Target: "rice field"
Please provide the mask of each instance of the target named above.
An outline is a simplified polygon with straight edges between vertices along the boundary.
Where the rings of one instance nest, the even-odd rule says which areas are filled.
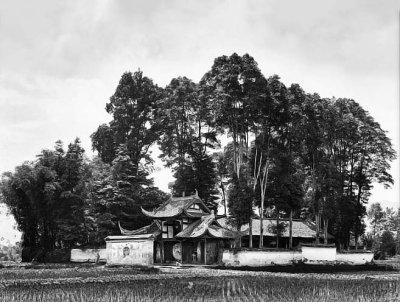
[[[354,275],[305,274],[287,274],[277,273],[198,269],[177,270],[150,272],[119,268],[103,270],[92,269],[92,276],[89,276],[91,269],[80,271],[75,269],[53,270],[59,273],[50,271],[42,272],[41,278],[32,279],[30,270],[19,270],[22,278],[18,279],[0,270],[0,278],[8,276],[0,281],[0,301],[108,301],[215,301],[366,301],[400,301],[400,280],[396,274]],[[53,277],[47,278],[51,273]]]

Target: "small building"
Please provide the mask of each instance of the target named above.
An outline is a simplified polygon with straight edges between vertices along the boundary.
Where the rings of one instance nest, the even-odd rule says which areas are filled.
[[[296,219],[292,219],[292,241],[293,247],[300,247],[301,244],[307,244],[314,243],[316,239],[315,223],[308,221]],[[263,218],[263,237],[264,247],[276,247],[276,218]],[[279,247],[284,248],[289,248],[289,220],[284,218],[280,218],[280,224],[284,227],[279,237]],[[258,247],[259,243],[260,229],[260,220],[258,217],[252,219],[252,225],[253,247]],[[241,227],[242,237],[242,246],[247,247],[249,246],[249,224],[246,224]],[[217,221],[223,226],[230,228],[230,227],[226,218],[221,218]],[[328,242],[332,242],[335,238],[330,234],[328,234]],[[320,237],[322,241],[324,239],[324,235],[321,230]]]
[[[221,260],[223,249],[232,245],[235,238],[239,236],[237,232],[221,225],[216,216],[204,203],[197,194],[184,197],[171,197],[157,208],[152,211],[142,210],[143,214],[151,218],[153,222],[149,225],[137,230],[127,230],[120,226],[121,236],[109,236],[105,238],[107,247],[107,264],[149,265],[154,264],[174,264],[178,263],[187,264],[214,264]]]

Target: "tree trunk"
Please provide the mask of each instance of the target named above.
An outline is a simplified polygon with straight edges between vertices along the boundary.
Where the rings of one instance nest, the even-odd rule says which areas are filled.
[[[324,219],[324,244],[327,245],[328,243],[328,225],[329,221],[328,219]]]
[[[276,225],[277,229],[276,227],[277,232],[276,237],[276,248],[279,248],[279,232],[280,234],[279,225],[279,210],[277,207],[277,214]]]
[[[259,244],[259,248],[262,248],[263,246],[263,216],[264,214],[263,199],[261,203],[260,214],[260,235]]]
[[[318,245],[319,243],[320,226],[320,216],[318,212],[316,215],[316,240],[315,244]]]
[[[241,236],[239,236],[235,238],[234,244],[235,248],[240,248],[241,246]],[[236,226],[237,230],[238,235],[239,234],[241,230],[241,226],[239,225]]]
[[[226,218],[227,215],[227,205],[226,201],[225,192],[224,186],[222,180],[221,182],[221,187],[223,196],[224,210],[224,214]]]
[[[293,247],[293,238],[292,234],[293,222],[293,211],[291,208],[290,212],[289,225],[289,249],[292,249]]]
[[[253,247],[253,243],[252,240],[253,242],[252,227],[252,217],[250,217],[249,226],[249,248],[252,248]]]
[[[358,247],[358,235],[356,232],[354,238],[355,236],[355,248],[357,251]]]

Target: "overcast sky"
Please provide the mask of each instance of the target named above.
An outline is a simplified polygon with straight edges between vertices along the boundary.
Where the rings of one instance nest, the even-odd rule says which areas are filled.
[[[85,149],[91,153],[90,135],[100,124],[111,120],[103,108],[114,91],[123,72],[141,70],[163,88],[173,77],[186,76],[197,82],[210,69],[216,57],[236,52],[240,55],[247,53],[254,57],[265,76],[278,74],[286,85],[297,82],[308,92],[317,92],[323,97],[345,97],[355,99],[387,130],[396,150],[399,150],[399,1],[365,1],[297,1],[203,1],[157,1],[108,0],[94,1],[0,1],[0,173],[9,170],[27,160],[32,160],[44,148],[52,148],[56,140],[61,139],[66,145],[76,137],[80,137]],[[394,206],[399,204],[399,160],[393,163],[391,172],[396,182],[392,189],[386,190],[380,185],[376,186],[369,201]],[[156,174],[156,184],[165,190],[172,177],[167,170]]]

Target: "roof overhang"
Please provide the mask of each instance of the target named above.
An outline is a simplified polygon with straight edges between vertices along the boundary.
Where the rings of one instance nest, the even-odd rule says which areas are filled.
[[[122,235],[112,236],[107,236],[105,239],[105,241],[122,241],[141,240],[150,240],[148,239],[154,240],[154,238],[153,234],[143,234],[139,235],[126,236]]]

